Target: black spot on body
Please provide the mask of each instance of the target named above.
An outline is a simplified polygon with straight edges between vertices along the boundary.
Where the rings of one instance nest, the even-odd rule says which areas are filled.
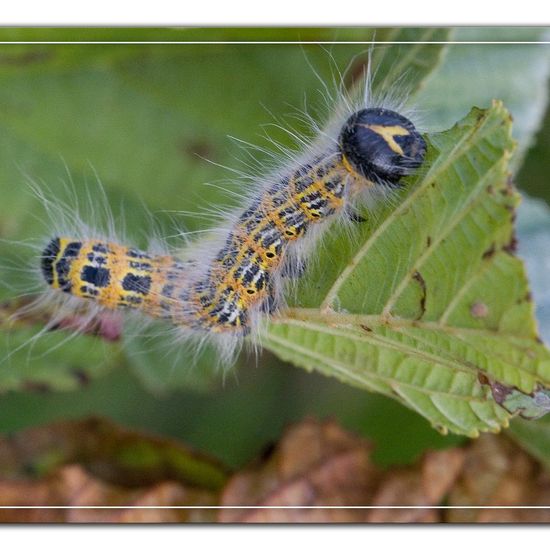
[[[280,233],[276,226],[274,222],[268,221],[263,227],[258,230],[253,239],[256,243],[261,241],[262,246],[266,248],[270,246],[280,238]]]
[[[103,244],[100,243],[93,246],[92,249],[95,252],[103,254],[107,254],[109,251],[108,247],[104,244]]]
[[[95,289],[86,285],[84,285],[80,287],[80,292],[86,296],[91,297],[97,297],[99,294],[98,290]]]
[[[143,271],[152,271],[152,266],[150,263],[146,262],[139,262],[131,261],[130,260],[129,265],[132,269],[135,269]]]
[[[82,280],[91,284],[97,287],[102,288],[108,286],[110,279],[110,271],[105,268],[89,266],[88,265],[83,267],[80,276]]]
[[[162,296],[168,298],[172,298],[175,286],[172,284],[167,284],[166,286],[165,284],[161,291]]]
[[[334,197],[338,198],[342,198],[344,191],[344,187],[342,178],[340,175],[333,177],[324,182],[324,186],[327,191],[331,193]]]
[[[140,259],[151,259],[150,255],[142,251],[136,249],[130,248],[127,251],[127,255],[130,257]]]
[[[79,253],[82,247],[82,242],[70,242],[63,251],[62,256],[56,263],[55,268],[58,280],[59,288],[64,292],[70,293],[72,289],[72,283],[68,277],[72,263]]]
[[[70,242],[65,248],[63,255],[66,258],[72,258],[77,257],[82,247],[82,243],[80,242]]]
[[[129,295],[124,297],[124,301],[128,304],[132,306],[137,306],[141,304],[142,304],[142,298],[138,296]]]
[[[129,273],[125,275],[123,280],[122,285],[123,290],[138,293],[138,294],[147,295],[149,292],[151,284],[151,276],[139,276]]]
[[[306,175],[301,177],[297,177],[294,181],[294,185],[296,190],[300,193],[304,192],[314,183],[314,179],[310,175]]]
[[[250,285],[254,278],[258,273],[260,271],[260,267],[255,263],[242,266],[237,270],[236,275],[238,279],[242,279],[243,284],[246,286]]]

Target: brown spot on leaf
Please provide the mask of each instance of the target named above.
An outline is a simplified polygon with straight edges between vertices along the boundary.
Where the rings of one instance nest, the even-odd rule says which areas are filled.
[[[30,51],[14,54],[0,54],[0,65],[10,66],[22,66],[45,62],[53,58],[54,54],[53,50],[37,50],[35,51]]]
[[[487,376],[484,374],[480,372],[479,374],[478,372],[478,381],[483,385],[489,385],[490,383],[490,382]]]
[[[498,382],[489,380],[489,386],[490,384],[492,394],[494,399],[497,404],[502,405],[508,396],[512,393],[513,389]]]
[[[187,139],[182,141],[180,148],[181,152],[186,155],[194,158],[198,157],[203,158],[207,158],[211,159],[214,155],[214,148],[212,143],[204,139],[199,139],[191,140]]]
[[[51,386],[47,382],[39,381],[34,381],[28,380],[24,381],[22,387],[26,391],[37,393],[47,393],[51,391]]]
[[[426,305],[427,291],[426,284],[424,279],[419,271],[415,271],[412,278],[418,282],[421,288],[420,309],[421,310],[419,316],[417,316],[417,320],[422,318],[424,314],[426,309]]]
[[[76,379],[80,386],[88,386],[91,380],[89,374],[83,370],[79,369],[73,369],[71,372]]]
[[[517,252],[518,242],[518,241],[515,234],[515,232],[511,237],[508,243],[503,246],[501,249],[509,254],[513,255]]]
[[[516,300],[516,304],[520,305],[520,304],[528,302],[532,302],[533,299],[532,294],[529,290],[524,296],[519,298]]]
[[[489,308],[484,302],[478,301],[471,305],[470,312],[473,318],[486,318],[489,313]]]
[[[492,243],[490,247],[486,250],[484,251],[482,255],[482,259],[490,259],[495,253],[495,243]]]
[[[507,196],[509,197],[514,195],[516,188],[512,177],[509,175],[506,182],[506,186],[500,191],[503,196]]]

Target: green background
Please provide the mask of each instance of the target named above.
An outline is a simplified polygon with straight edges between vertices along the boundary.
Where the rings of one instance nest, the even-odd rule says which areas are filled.
[[[323,117],[322,82],[332,82],[336,67],[343,71],[354,56],[363,55],[374,35],[377,40],[542,40],[548,35],[546,29],[377,29],[340,29],[1,29],[0,41],[152,41],[361,41],[367,44],[174,44],[0,45],[0,238],[20,241],[44,235],[43,215],[26,185],[26,177],[45,182],[53,195],[63,197],[69,179],[77,190],[100,178],[117,218],[123,209],[127,234],[142,247],[150,229],[145,210],[152,211],[162,234],[175,235],[174,218],[189,231],[204,229],[212,223],[203,213],[211,205],[231,205],[234,198],[220,188],[239,189],[232,172],[219,165],[246,171],[247,153],[230,136],[272,149],[266,134],[291,147],[293,141],[273,124],[282,118],[302,132],[306,128],[292,116],[306,103],[316,117]],[[286,425],[307,415],[338,418],[344,425],[374,440],[377,460],[382,464],[408,463],[426,449],[458,444],[462,438],[439,435],[423,418],[387,398],[357,390],[281,362],[267,353],[243,358],[237,368],[224,375],[213,368],[193,368],[188,359],[132,338],[122,353],[118,345],[102,344],[84,336],[44,356],[47,347],[63,338],[53,334],[30,350],[24,348],[0,364],[0,432],[11,432],[57,419],[75,418],[90,414],[106,416],[128,426],[177,437],[237,468],[278,438]],[[466,114],[474,104],[485,108],[493,97],[502,98],[515,117],[515,137],[519,140],[518,169],[524,152],[534,143],[516,177],[520,189],[550,201],[546,170],[550,129],[534,138],[546,109],[550,46],[529,45],[433,45],[423,47],[425,77],[415,99],[426,129],[442,130]],[[9,269],[32,258],[27,248],[6,242],[1,243],[3,300],[13,296],[15,290],[26,285],[20,273]],[[28,330],[6,338],[5,350],[12,350],[30,334]],[[386,45],[398,63],[411,46]],[[257,165],[267,166],[271,157],[255,153]],[[405,66],[393,68],[406,74],[418,57],[413,56]],[[175,217],[172,210],[190,213]]]

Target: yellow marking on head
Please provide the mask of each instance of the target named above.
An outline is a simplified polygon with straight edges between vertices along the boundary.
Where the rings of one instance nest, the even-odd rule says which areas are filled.
[[[60,289],[59,277],[56,268],[59,261],[63,256],[66,246],[72,241],[68,238],[60,237],[59,240],[59,247],[58,252],[55,258],[52,263],[52,282],[50,286],[55,289]]]
[[[405,136],[411,134],[408,130],[402,126],[396,125],[392,126],[378,125],[375,124],[369,125],[368,124],[363,126],[368,128],[382,137],[393,151],[401,156],[404,156],[404,151],[395,140],[395,136]]]

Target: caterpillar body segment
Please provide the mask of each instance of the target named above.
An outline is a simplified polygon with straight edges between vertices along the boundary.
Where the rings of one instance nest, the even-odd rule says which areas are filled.
[[[177,313],[172,302],[172,295],[184,281],[185,264],[168,255],[153,256],[137,249],[120,245],[116,243],[93,239],[86,241],[57,236],[49,242],[42,255],[41,269],[43,276],[51,287],[76,297],[94,300],[98,305],[107,309],[140,309],[154,317],[168,318]]]
[[[205,252],[198,246],[188,251],[189,260],[180,260],[169,254],[155,255],[103,239],[80,239],[59,235],[51,239],[43,251],[41,259],[41,274],[51,289],[79,298],[90,300],[106,310],[130,309],[154,318],[164,319],[183,329],[185,334],[226,335],[241,338],[257,328],[258,318],[275,312],[282,307],[285,281],[303,271],[302,248],[320,235],[316,228],[324,228],[343,211],[353,212],[351,201],[363,189],[398,185],[400,180],[422,164],[427,146],[412,122],[397,112],[381,109],[359,109],[351,114],[323,151],[305,155],[298,165],[258,188],[244,209],[236,213],[231,223],[221,231],[222,239],[216,247]]]

